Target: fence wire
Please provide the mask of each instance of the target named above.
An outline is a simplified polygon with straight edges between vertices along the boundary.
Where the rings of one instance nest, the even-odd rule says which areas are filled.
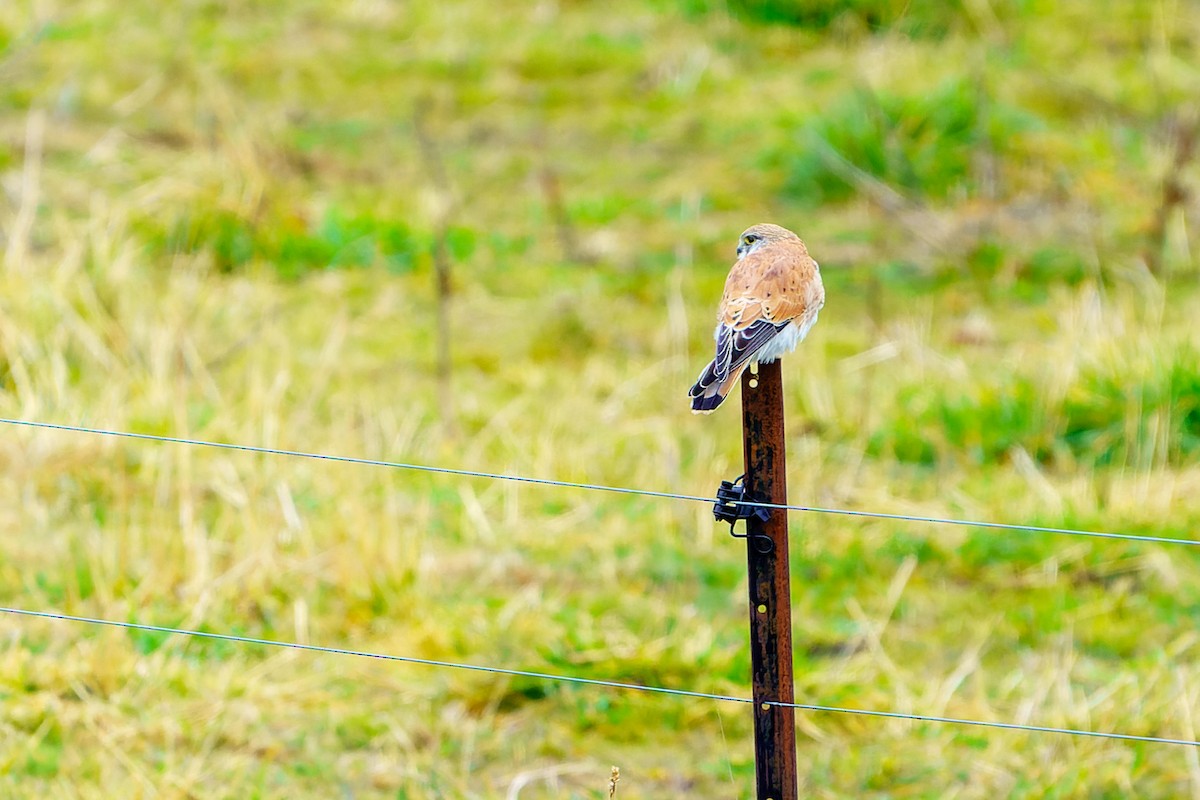
[[[616,681],[395,655],[345,648],[316,645],[89,617],[52,612],[0,607],[0,613],[142,631],[338,655],[353,656],[378,660],[550,681],[733,703],[754,704],[751,698]],[[918,722],[991,728],[1030,733],[1045,733],[1146,743],[1200,747],[1200,741],[1176,738],[1002,722],[854,708],[815,704],[768,701],[767,705],[793,708],[802,711],[863,716]]]
[[[0,424],[72,432],[111,437],[223,449],[269,455],[276,455],[439,474],[514,482],[546,486],[695,502],[713,503],[715,498],[690,494],[594,484],[384,460],[364,458],[142,433],[46,422],[0,418]],[[1172,545],[1200,546],[1200,540],[1058,527],[1041,526],[905,514],[750,501],[741,501],[746,506],[820,514],[1026,532],[1043,533]]]
[[[89,617],[45,611],[0,607],[0,613],[118,628],[305,651],[492,674],[715,701],[754,704],[751,698],[599,679],[395,655],[344,648],[308,644]],[[303,458],[439,474],[693,502],[713,503],[715,498],[681,493],[584,483],[473,470],[266,447],[0,417],[1,424],[119,438]],[[1199,740],[1078,729],[802,703],[769,701],[765,704],[786,707],[808,712],[853,715],[916,722],[981,727],[1031,733],[1044,733],[1146,743],[1200,747]],[[1200,541],[1189,539],[880,512],[746,501],[743,505],[809,513],[1076,536],[1198,547]]]

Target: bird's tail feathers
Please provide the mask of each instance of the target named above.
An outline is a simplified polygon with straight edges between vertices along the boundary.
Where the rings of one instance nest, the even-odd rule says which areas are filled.
[[[689,391],[693,414],[710,414],[725,400],[744,370],[745,365],[738,369],[734,370],[722,381],[718,381],[714,361],[707,366],[696,383]]]

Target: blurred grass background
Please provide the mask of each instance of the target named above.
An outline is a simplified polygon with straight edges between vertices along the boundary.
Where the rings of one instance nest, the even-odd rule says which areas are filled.
[[[506,2],[7,0],[0,11],[0,415],[705,495],[741,470],[737,406],[702,420],[688,414],[684,392],[710,354],[713,310],[740,230],[767,219],[798,230],[822,264],[830,301],[811,337],[786,364],[791,502],[1194,538],[1200,516],[1200,326],[1196,325],[1200,10],[1188,1],[966,0],[687,0]],[[702,506],[14,428],[0,439],[0,604],[738,695],[749,693],[743,553]],[[617,798],[753,796],[752,730],[746,708],[16,618],[0,620],[0,788],[17,797],[606,798],[610,764],[622,768]],[[1200,555],[1184,548],[794,514],[791,518],[799,701],[1193,738],[1200,709]],[[802,792],[815,797],[1200,797],[1200,757],[1188,749],[799,713]],[[436,260],[450,271],[450,362],[436,358]],[[451,381],[453,406],[439,399],[439,371]]]

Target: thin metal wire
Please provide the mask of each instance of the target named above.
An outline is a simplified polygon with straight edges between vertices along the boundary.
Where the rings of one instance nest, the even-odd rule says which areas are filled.
[[[82,433],[114,437],[233,450],[261,454],[289,456],[337,462],[524,483],[695,502],[714,503],[712,497],[626,487],[620,487],[426,465],[211,441],[45,422],[0,418],[0,424]],[[1045,533],[1139,542],[1191,546],[1200,546],[1200,540],[1074,529],[915,515],[748,501],[742,501],[747,506],[822,514],[1028,532]]]
[[[767,704],[815,712],[826,712],[923,722],[983,727],[1033,733],[1048,733],[1127,741],[1200,747],[1200,741],[1185,739],[1108,732],[979,720],[907,713],[857,709],[810,704],[773,702]]]
[[[377,653],[352,649],[315,645],[145,624],[7,607],[0,607],[0,613],[4,613],[62,621],[76,622],[151,632],[180,635],[248,644],[285,648],[336,655],[347,655],[380,660],[529,678],[672,695],[729,702],[752,703],[748,698],[604,680],[529,671]]]
[[[743,704],[754,704],[754,699],[735,696],[572,676],[377,653],[365,651],[177,628],[7,607],[0,607],[0,612],[23,616],[217,640],[338,655],[347,655],[380,660],[577,684]],[[1200,741],[1184,739],[1033,725],[850,708],[813,704],[768,701],[766,705],[792,708],[803,711],[854,715],[932,723],[984,727],[1031,733],[1046,733],[1148,743],[1200,747]]]

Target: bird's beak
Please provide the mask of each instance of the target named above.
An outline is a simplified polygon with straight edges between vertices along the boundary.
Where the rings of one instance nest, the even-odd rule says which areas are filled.
[[[744,255],[746,250],[746,246],[739,244],[736,251],[737,257],[740,258]]]

